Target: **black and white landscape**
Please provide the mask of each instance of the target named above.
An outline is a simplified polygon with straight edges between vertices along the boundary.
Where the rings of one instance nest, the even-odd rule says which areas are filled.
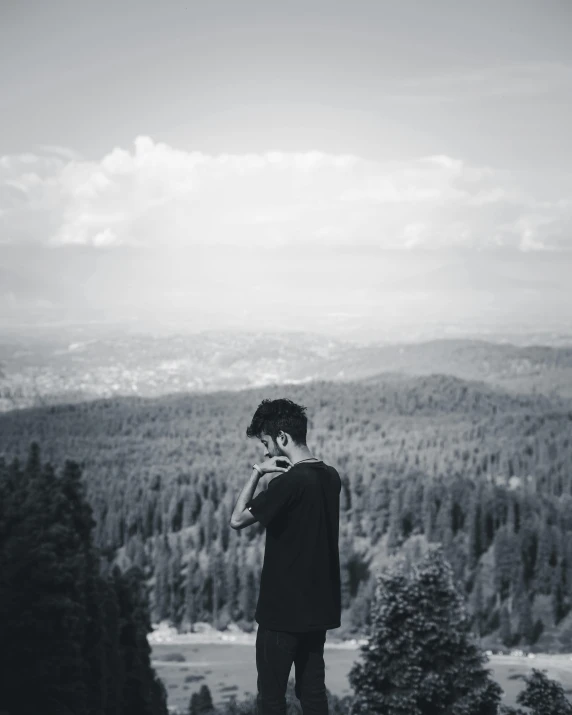
[[[415,0],[344,3],[194,2],[23,0],[0,8],[0,615],[0,715],[232,715],[256,713],[255,614],[264,549],[263,527],[231,530],[230,515],[261,446],[244,434],[254,411],[263,398],[288,396],[308,408],[310,449],[339,470],[342,626],[328,633],[325,656],[329,713],[524,715],[565,715],[572,712],[572,371],[572,12],[567,2]],[[302,711],[290,681],[287,693],[287,715]]]

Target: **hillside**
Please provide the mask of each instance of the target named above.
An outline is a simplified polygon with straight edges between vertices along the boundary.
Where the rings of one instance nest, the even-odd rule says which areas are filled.
[[[263,545],[261,526],[235,533],[229,528],[230,515],[253,461],[260,456],[260,445],[245,438],[245,429],[256,406],[264,397],[287,396],[307,406],[311,417],[309,444],[315,453],[338,468],[342,478],[340,532],[343,584],[344,632],[363,632],[377,566],[412,540],[442,541],[475,616],[477,631],[492,643],[524,644],[553,649],[572,648],[572,634],[566,622],[572,601],[572,472],[572,402],[539,395],[518,395],[483,384],[443,375],[414,377],[392,374],[354,382],[322,382],[203,394],[178,394],[152,399],[131,397],[13,411],[0,415],[0,452],[8,460],[23,455],[32,439],[40,443],[43,458],[57,467],[67,457],[82,462],[88,497],[96,519],[95,538],[104,555],[141,566],[147,575],[156,620],[169,619],[182,628],[189,618],[225,625],[230,619],[249,625],[255,605]]]
[[[124,395],[152,397],[173,393],[237,390],[272,384],[304,383],[313,380],[350,381],[388,372],[410,375],[448,374],[466,380],[479,380],[516,392],[538,392],[546,395],[572,397],[572,346],[519,346],[473,339],[437,340],[422,343],[361,345],[315,334],[299,333],[250,333],[240,332],[163,335],[133,334],[119,330],[86,329],[77,331],[47,331],[23,338],[11,333],[0,338],[0,411],[37,405],[45,405]]]

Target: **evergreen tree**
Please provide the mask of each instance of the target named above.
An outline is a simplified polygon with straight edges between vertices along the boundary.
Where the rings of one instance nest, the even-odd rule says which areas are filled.
[[[518,631],[526,644],[532,644],[534,635],[534,626],[532,610],[530,599],[528,593],[523,593],[519,599],[518,604]]]
[[[511,646],[513,642],[510,615],[507,604],[506,603],[501,606],[500,613],[499,638],[502,643],[507,646]]]
[[[471,599],[471,603],[473,615],[473,629],[477,636],[481,636],[484,631],[484,620],[483,616],[484,606],[484,601],[482,581],[481,571],[479,568],[475,575],[475,580]]]
[[[397,484],[392,491],[389,510],[389,522],[386,546],[389,553],[396,549],[402,542],[401,523],[401,489]]]
[[[510,533],[518,533],[520,526],[519,509],[518,494],[509,491],[508,506],[507,525]]]
[[[105,672],[106,666],[104,641],[105,637],[105,616],[101,600],[101,580],[99,576],[99,559],[92,545],[92,531],[95,523],[92,517],[93,512],[85,497],[85,488],[81,478],[81,469],[77,463],[67,459],[60,482],[60,486],[69,503],[75,532],[79,535],[81,543],[78,556],[82,557],[84,569],[84,581],[82,586],[86,620],[82,650],[87,688],[89,693],[88,704],[88,712],[98,715],[104,710],[106,703]]]
[[[433,496],[433,488],[432,483],[427,481],[428,482],[423,482],[422,513],[423,532],[428,542],[433,542],[434,507]]]
[[[213,599],[212,621],[213,627],[218,627],[220,611],[223,605],[227,603],[228,596],[226,587],[225,576],[225,567],[223,554],[218,546],[216,546],[212,558]]]
[[[124,675],[123,700],[123,715],[153,715],[166,710],[166,693],[163,685],[156,675],[150,664],[150,646],[147,640],[147,635],[152,629],[149,619],[149,607],[143,575],[136,567],[132,567],[123,575],[117,566],[112,574],[119,610],[120,635],[119,639]]]
[[[188,711],[189,715],[199,715],[199,695],[197,691],[191,695],[189,703],[189,709]]]
[[[219,545],[223,552],[226,553],[228,549],[232,531],[230,527],[230,519],[229,510],[225,502],[222,502],[219,510],[218,521]]]
[[[495,535],[494,512],[494,502],[489,484],[482,490],[480,499],[481,509],[481,543],[483,551],[487,551],[491,544],[493,543]]]
[[[189,624],[189,629],[192,633],[194,625],[198,619],[198,593],[200,574],[200,567],[192,554],[187,565],[187,570],[185,582],[185,617]]]
[[[362,525],[362,521],[363,507],[362,502],[363,498],[361,494],[355,494],[352,501],[351,519],[350,520],[352,528],[352,533],[354,537],[361,537],[365,535]]]
[[[519,533],[520,551],[520,561],[522,565],[524,583],[527,589],[532,586],[535,572],[538,555],[538,538],[536,528],[533,519],[529,518],[525,520]]]
[[[540,530],[538,542],[538,551],[534,575],[535,579],[535,586],[538,593],[546,594],[550,594],[552,586],[552,567],[550,563],[552,551],[552,532],[549,526],[543,524]]]
[[[442,496],[436,519],[436,537],[443,545],[445,554],[449,552],[453,539],[452,518],[452,506],[453,506],[451,490],[447,488]]]
[[[248,622],[253,622],[257,603],[257,586],[254,575],[250,567],[246,567],[243,580],[242,595],[241,602],[243,618]]]
[[[517,703],[531,709],[534,715],[572,715],[572,706],[566,697],[563,688],[558,682],[548,679],[544,673],[533,667],[531,674],[525,677],[526,688],[517,695]]]
[[[367,645],[361,648],[364,662],[355,662],[348,678],[355,693],[351,709],[352,715],[374,712],[390,715],[430,715],[447,712],[451,715],[496,715],[501,693],[501,687],[492,680],[484,666],[486,657],[473,642],[463,597],[455,588],[451,567],[445,559],[441,545],[427,553],[419,564],[407,571],[402,562],[391,572],[380,575],[372,609],[371,636]]]
[[[178,627],[180,624],[184,615],[184,580],[182,572],[182,548],[179,533],[175,538],[175,542],[169,563],[169,585],[171,596],[171,606],[169,615],[172,623]]]
[[[197,715],[206,715],[214,710],[211,692],[207,685],[204,684],[200,687],[196,701],[196,711]]]
[[[163,533],[161,537],[157,537],[157,551],[154,559],[155,577],[155,613],[158,621],[168,620],[171,614],[172,596],[172,587],[170,562],[171,558],[171,550],[167,534]]]
[[[116,591],[111,578],[101,579],[98,584],[102,608],[106,625],[103,642],[106,664],[104,686],[106,696],[105,715],[123,715],[123,689],[125,678],[125,666],[121,656],[120,639],[120,614]]]
[[[32,715],[71,712],[75,715],[130,715],[130,692],[148,692],[148,706],[137,711],[139,715],[167,715],[165,690],[151,668],[146,634],[149,630],[147,604],[140,596],[142,582],[116,574],[114,579],[121,584],[119,605],[116,591],[101,574],[105,567],[92,543],[93,518],[91,508],[85,500],[79,465],[68,460],[59,478],[49,464],[41,468],[38,444],[32,444],[24,472],[16,460],[8,470],[0,459],[0,640],[0,665],[3,683],[0,693],[0,708],[23,715]],[[125,631],[131,627],[135,637],[128,653],[125,647]]]
[[[343,610],[349,607],[351,603],[351,581],[349,565],[350,564],[353,551],[351,547],[351,540],[341,535],[340,536],[339,550],[340,562],[341,592],[341,606]]]
[[[494,543],[495,569],[495,588],[501,600],[506,599],[510,594],[514,571],[515,563],[514,555],[515,551],[514,539],[517,537],[509,533],[506,526],[502,526],[497,531]]]
[[[88,667],[82,652],[86,636],[87,621],[83,590],[86,578],[86,565],[82,557],[81,537],[75,529],[73,503],[66,495],[51,466],[41,469],[39,445],[32,443],[23,475],[16,466],[8,477],[2,474],[0,501],[6,500],[4,514],[4,531],[1,544],[0,585],[0,643],[0,669],[4,683],[0,697],[6,698],[6,706],[13,698],[31,708],[38,707],[43,698],[52,698],[81,715],[88,714],[88,685],[86,675]]]
[[[230,616],[234,621],[238,618],[239,573],[237,558],[238,553],[237,548],[237,538],[231,534],[227,555],[225,573],[225,582],[227,586],[227,605]]]
[[[552,604],[552,608],[554,623],[557,624],[566,616],[570,609],[570,601],[568,595],[567,572],[565,561],[561,558],[553,571]]]

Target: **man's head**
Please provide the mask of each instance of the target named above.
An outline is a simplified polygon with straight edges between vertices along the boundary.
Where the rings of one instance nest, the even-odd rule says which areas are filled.
[[[289,455],[292,447],[306,447],[307,423],[306,408],[295,403],[288,399],[269,400],[267,399],[262,401],[255,412],[250,425],[245,432],[249,438],[254,437],[260,439],[265,448],[265,456],[269,457]]]

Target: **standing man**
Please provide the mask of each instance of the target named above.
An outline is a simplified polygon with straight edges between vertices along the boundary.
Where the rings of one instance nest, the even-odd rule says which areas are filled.
[[[304,715],[328,715],[325,682],[324,646],[327,631],[341,626],[341,587],[338,543],[339,531],[339,498],[342,482],[337,471],[312,455],[306,443],[307,425],[306,408],[287,399],[263,400],[258,407],[246,432],[249,438],[259,438],[264,448],[264,461],[254,465],[249,480],[242,490],[231,518],[231,527],[237,531],[258,521],[266,528],[266,545],[255,618],[259,625],[256,638],[257,694],[258,715],[286,715],[285,694],[293,662],[295,666],[295,693],[300,701]],[[252,498],[260,476],[276,472],[267,488]]]

